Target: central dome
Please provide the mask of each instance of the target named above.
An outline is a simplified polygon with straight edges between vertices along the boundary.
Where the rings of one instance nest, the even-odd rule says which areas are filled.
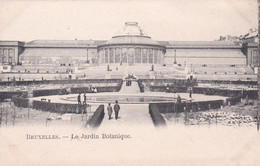
[[[164,48],[164,46],[160,44],[156,41],[151,39],[151,37],[146,34],[138,24],[138,22],[125,22],[125,25],[121,30],[117,32],[115,36],[111,37],[113,38],[109,40],[101,45],[98,46],[101,47],[99,46],[116,45],[123,45],[127,44],[140,45],[151,45],[160,47]]]
[[[161,44],[154,40],[143,31],[141,27],[139,27],[137,22],[126,22],[124,27],[114,36],[109,40],[102,44],[97,46],[98,52],[99,60],[98,60],[100,64],[107,63],[133,64],[138,63],[159,64],[163,64],[163,55],[165,54],[166,48],[165,46]]]

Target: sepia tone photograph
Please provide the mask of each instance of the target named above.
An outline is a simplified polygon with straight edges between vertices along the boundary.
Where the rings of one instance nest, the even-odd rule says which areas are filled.
[[[260,117],[259,84],[260,66],[259,43],[259,0],[133,0],[57,0],[53,1],[47,0],[0,0],[0,165],[7,166],[69,166],[74,165],[153,166],[157,165],[196,166],[260,166]]]

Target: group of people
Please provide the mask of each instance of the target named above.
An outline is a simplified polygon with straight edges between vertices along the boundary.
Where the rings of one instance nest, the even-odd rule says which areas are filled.
[[[90,85],[89,90],[93,93],[97,93],[97,88],[95,87],[91,87]]]
[[[115,116],[116,121],[118,118],[119,111],[120,109],[120,105],[119,105],[117,100],[116,99],[113,109],[110,102],[107,107],[107,108],[109,119],[109,120],[112,119],[113,110],[114,110]]]
[[[82,105],[80,104],[86,105],[87,104],[86,101],[86,93],[84,93],[83,98],[83,100],[81,94],[80,92],[77,98],[78,104],[78,105]],[[83,101],[83,104],[82,102]]]
[[[108,104],[107,108],[109,119],[109,120],[112,119],[112,118],[113,110],[115,114],[115,118],[117,121],[120,108],[120,105],[119,105],[117,100],[116,100],[114,105],[112,109],[111,103]],[[77,99],[79,107],[83,104],[83,106],[86,106],[87,105],[87,101],[85,100],[87,100],[86,95],[86,93],[84,93],[83,98],[82,100],[82,96],[81,93],[79,93]]]

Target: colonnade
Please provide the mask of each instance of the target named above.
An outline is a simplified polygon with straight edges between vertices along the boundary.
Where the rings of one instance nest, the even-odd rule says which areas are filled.
[[[104,47],[99,50],[98,56],[98,61],[100,64],[105,63],[126,63],[130,64],[139,63],[160,64],[164,63],[163,62],[163,58],[164,50],[160,48],[148,47]]]
[[[0,64],[15,64],[15,49],[13,48],[0,48]]]

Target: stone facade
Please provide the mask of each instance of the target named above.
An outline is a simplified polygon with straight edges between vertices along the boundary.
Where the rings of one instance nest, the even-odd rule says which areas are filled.
[[[5,65],[15,65],[19,64],[19,55],[23,52],[24,48],[24,42],[16,41],[0,41],[0,64]]]

